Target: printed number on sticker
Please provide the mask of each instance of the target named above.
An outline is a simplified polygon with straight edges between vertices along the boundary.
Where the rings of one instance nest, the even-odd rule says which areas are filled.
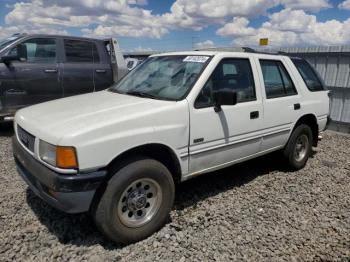
[[[206,56],[188,56],[182,61],[186,62],[190,62],[205,63],[208,59],[210,57]]]

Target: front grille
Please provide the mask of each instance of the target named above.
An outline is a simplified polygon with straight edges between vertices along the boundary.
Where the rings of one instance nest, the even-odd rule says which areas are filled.
[[[32,152],[34,152],[35,137],[29,133],[19,126],[17,126],[17,131],[18,137],[20,141],[26,148]]]

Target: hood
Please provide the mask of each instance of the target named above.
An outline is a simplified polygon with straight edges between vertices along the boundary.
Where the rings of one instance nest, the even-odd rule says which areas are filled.
[[[59,144],[60,139],[67,135],[73,137],[95,129],[133,119],[144,118],[153,112],[172,105],[177,102],[152,99],[120,94],[108,91],[102,91],[100,92],[92,93],[60,99],[28,107],[18,111],[15,117],[16,123],[29,132],[38,137],[50,143]]]

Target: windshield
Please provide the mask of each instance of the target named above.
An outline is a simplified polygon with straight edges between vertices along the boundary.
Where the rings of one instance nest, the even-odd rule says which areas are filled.
[[[189,91],[199,75],[205,67],[209,61],[209,56],[177,56],[161,56],[149,58],[124,77],[119,83],[111,87],[110,91],[126,94],[165,100],[181,100]]]
[[[20,37],[18,36],[11,36],[13,37],[9,37],[4,39],[0,39],[0,50],[7,46],[18,39]]]

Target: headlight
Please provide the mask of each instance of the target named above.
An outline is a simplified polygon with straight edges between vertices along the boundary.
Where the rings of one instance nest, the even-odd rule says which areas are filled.
[[[71,169],[78,168],[78,163],[76,153],[76,151],[74,147],[61,146],[56,146],[48,143],[44,141],[40,140],[39,149],[39,155],[42,160],[47,163],[53,166],[60,168],[67,169]]]
[[[42,160],[47,163],[53,166],[56,166],[56,146],[53,145],[48,143],[41,140],[40,139],[39,148],[39,155]]]

